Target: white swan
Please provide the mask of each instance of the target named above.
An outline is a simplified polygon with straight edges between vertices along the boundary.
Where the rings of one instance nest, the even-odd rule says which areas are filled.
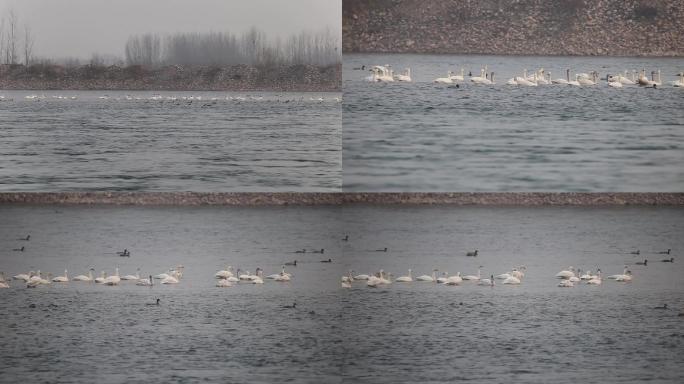
[[[684,72],[680,72],[677,76],[679,76],[679,80],[675,81],[672,82],[672,86],[675,87],[684,87]]]
[[[601,272],[602,271],[598,270],[597,275],[593,276],[593,278],[587,281],[587,284],[592,285],[601,285],[602,283]]]
[[[523,72],[523,77],[516,77],[515,80],[518,85],[529,86],[536,86],[538,85],[536,81],[532,81],[528,79],[527,73],[527,69],[526,68]]]
[[[632,278],[631,273],[628,269],[628,266],[625,265],[624,269],[622,274],[619,274],[608,276],[607,279],[611,279],[613,280],[625,282],[627,281],[631,281]]]
[[[596,73],[594,70],[592,73],[591,71],[591,76],[588,74],[584,73],[580,74],[577,76],[577,80],[579,84],[585,86],[589,86],[596,85]],[[591,77],[592,79],[589,78]]]
[[[481,286],[494,286],[495,284],[494,276],[492,275],[488,278],[480,279],[477,284]]]
[[[453,82],[454,81],[450,78],[453,74],[453,72],[448,70],[447,77],[435,78],[437,79],[433,80],[433,83],[446,84],[452,84]]]
[[[100,277],[95,278],[94,281],[95,283],[102,284],[106,278],[107,276],[105,271],[101,271],[101,273]]]
[[[417,281],[430,282],[435,282],[436,280],[436,275],[437,269],[433,270],[431,277],[430,275],[422,275],[417,277],[416,280]]]
[[[121,277],[121,280],[140,280],[140,268],[137,268],[136,273],[135,275],[126,275]]]
[[[558,78],[551,81],[552,84],[568,85],[570,80],[570,76],[569,74],[570,70],[568,68],[566,71],[566,79]]]
[[[521,282],[521,280],[516,277],[512,276],[511,276],[503,280],[502,284],[513,285],[519,285]]]
[[[116,268],[115,269],[115,274],[106,278],[103,282],[104,285],[112,286],[117,285],[120,283],[121,279],[119,275],[119,271],[118,267]]]
[[[354,275],[354,280],[369,280],[371,276],[372,275],[364,274],[360,274],[355,276]]]
[[[569,270],[563,270],[559,272],[555,275],[556,278],[563,279],[568,279],[571,277],[575,276],[575,272],[574,267],[573,268],[572,266],[567,269]]]
[[[13,279],[16,280],[22,280],[26,282],[28,282],[34,274],[34,271],[31,271],[27,274],[20,274],[13,276]]]
[[[351,283],[349,282],[342,282],[341,285],[342,288],[351,288]]]
[[[53,282],[61,282],[59,283],[69,282],[68,273],[66,269],[65,268],[64,275],[62,276],[57,276],[52,279]]]
[[[609,87],[616,88],[623,88],[623,83],[618,80],[619,81],[612,81],[609,79],[607,80],[607,84]]]
[[[1,282],[0,283],[0,289],[6,288],[10,288],[9,284],[7,283],[9,282],[3,281]]]
[[[396,282],[413,282],[412,274],[412,270],[410,269],[408,269],[408,275],[406,276],[401,276],[395,279]]]
[[[464,80],[464,69],[462,66],[460,73],[460,75],[456,75],[452,72],[451,76],[449,76],[452,81],[455,82],[463,82]]]
[[[350,283],[354,281],[353,272],[354,271],[350,270],[349,271],[347,276],[342,276],[341,278],[341,282],[344,283]]]
[[[231,287],[234,285],[230,282],[229,282],[225,279],[222,278],[218,280],[216,284],[216,287]]]
[[[232,268],[231,266],[227,266],[225,270],[220,270],[215,274],[215,278],[220,279],[225,279],[233,276]]]
[[[465,280],[470,280],[479,281],[481,278],[481,270],[482,266],[481,265],[478,269],[477,275],[468,275],[462,276],[462,279]]]
[[[583,274],[581,274],[580,279],[583,280],[590,280],[594,278],[595,276],[594,274],[593,276],[590,270],[588,271],[587,271]]]
[[[558,283],[558,287],[574,287],[574,283],[572,281],[568,280],[562,280]]]
[[[448,277],[445,281],[444,284],[447,285],[459,285],[461,284],[463,280],[459,271],[456,275]]]
[[[72,281],[81,281],[92,282],[93,280],[92,272],[95,270],[92,267],[89,271],[87,276],[85,275],[79,275],[72,278]]]
[[[401,82],[412,82],[411,74],[411,70],[410,68],[406,68],[405,71],[400,74],[394,76],[394,79]]]
[[[136,283],[136,285],[141,286],[151,286],[153,285],[153,281],[151,277],[144,279],[139,279]]]

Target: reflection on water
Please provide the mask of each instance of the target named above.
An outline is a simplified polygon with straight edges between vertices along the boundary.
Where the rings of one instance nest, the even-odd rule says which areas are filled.
[[[684,62],[680,59],[640,58],[469,56],[435,55],[367,55],[345,55],[344,65],[343,140],[344,189],[352,191],[680,191],[684,186],[684,173],[678,165],[684,161],[684,89],[664,86],[659,89],[632,87],[613,89],[602,83],[593,87],[548,86],[518,87],[504,85],[508,77],[521,76],[524,68],[532,71],[542,67],[555,78],[564,76],[566,67],[575,73],[596,70],[603,76],[629,69],[660,69],[664,82],[675,80],[675,74],[684,71]],[[446,76],[448,70],[477,72],[486,64],[495,74],[496,86],[462,85],[458,87],[430,83],[434,78]],[[398,71],[410,66],[414,82],[382,84],[363,81],[369,72],[353,69],[388,62]]]
[[[12,191],[237,191],[336,191],[341,187],[340,95],[335,93],[301,93],[151,92],[123,92],[101,91],[76,92],[60,91],[0,91],[2,114],[0,121],[0,190]]]

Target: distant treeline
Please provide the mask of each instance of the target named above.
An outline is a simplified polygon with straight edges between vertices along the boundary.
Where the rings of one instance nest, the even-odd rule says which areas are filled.
[[[341,59],[340,40],[328,30],[315,33],[305,32],[291,36],[284,41],[280,39],[270,39],[262,32],[254,27],[240,36],[225,32],[195,33],[179,33],[168,36],[162,36],[158,34],[149,34],[130,36],[125,47],[125,59],[127,65],[157,66],[162,65],[209,66],[224,66],[242,64],[261,66],[294,65],[308,65],[325,66],[339,63]]]

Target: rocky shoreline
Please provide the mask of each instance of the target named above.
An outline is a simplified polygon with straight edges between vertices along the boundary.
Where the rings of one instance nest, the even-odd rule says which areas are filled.
[[[605,206],[684,206],[684,193],[286,193],[209,193],[187,192],[176,193],[100,192],[65,192],[61,193],[0,193],[0,204],[53,205],[123,205],[146,206],[276,206],[299,205],[304,206],[327,205],[439,205],[466,206],[576,206],[580,207]]]
[[[684,8],[679,0],[519,0],[511,1],[501,0],[343,0],[343,53],[432,53],[522,55],[593,55],[616,56],[684,56],[684,45],[681,40],[684,35]]]
[[[70,69],[55,65],[34,65],[28,68],[21,65],[0,65],[0,89],[11,90],[134,90],[157,91],[220,91],[337,92],[341,91],[341,64],[323,67],[304,65],[281,66],[270,68],[242,65],[223,67],[195,67],[169,66],[152,69],[140,66],[123,67],[113,66],[94,66],[88,65]]]

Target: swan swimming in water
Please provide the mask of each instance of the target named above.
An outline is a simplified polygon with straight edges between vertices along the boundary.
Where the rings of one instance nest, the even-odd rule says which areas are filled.
[[[121,280],[121,279],[119,275],[119,271],[118,267],[116,268],[115,269],[115,274],[106,278],[103,282],[104,286],[105,285],[111,286],[118,285]]]
[[[53,282],[58,282],[62,283],[69,282],[68,273],[66,269],[65,268],[64,275],[62,276],[57,276],[52,279]]]
[[[93,276],[92,274],[94,270],[93,268],[90,268],[87,276],[85,275],[79,275],[72,278],[72,281],[79,281],[92,282],[93,280]]]
[[[135,275],[126,275],[121,277],[121,280],[140,280],[140,268],[137,268],[136,273]]]
[[[436,275],[437,269],[434,269],[431,276],[429,275],[422,275],[417,277],[416,280],[417,281],[430,282],[435,282],[436,280]]]
[[[406,276],[402,276],[395,279],[396,282],[413,282],[412,274],[412,270],[410,269],[408,269],[408,275]]]

